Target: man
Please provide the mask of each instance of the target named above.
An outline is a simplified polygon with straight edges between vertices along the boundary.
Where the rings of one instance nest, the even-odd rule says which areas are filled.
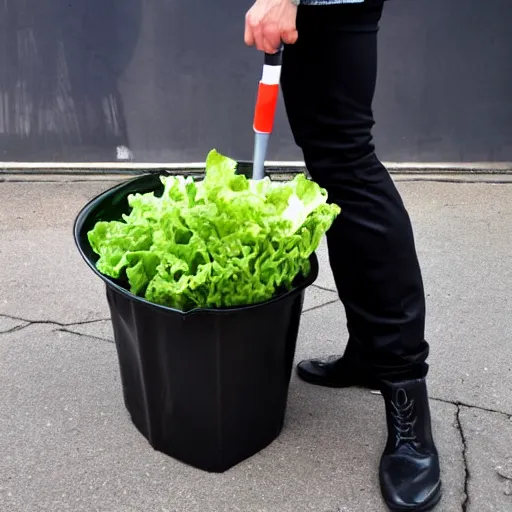
[[[257,0],[246,15],[245,42],[266,53],[274,53],[285,42],[281,82],[287,114],[296,143],[302,150],[307,167],[313,179],[328,191],[330,199],[343,209],[327,235],[330,261],[338,292],[346,312],[349,340],[343,356],[302,361],[296,370],[302,379],[314,384],[339,388],[357,385],[366,387],[379,386],[385,401],[388,439],[379,468],[381,490],[386,503],[392,511],[423,511],[432,509],[442,497],[438,454],[433,440],[426,384],[428,345],[424,338],[425,316],[424,288],[409,216],[389,174],[375,155],[371,131],[374,123],[372,109],[377,67],[377,34],[384,0],[303,0],[299,6],[299,0]]]

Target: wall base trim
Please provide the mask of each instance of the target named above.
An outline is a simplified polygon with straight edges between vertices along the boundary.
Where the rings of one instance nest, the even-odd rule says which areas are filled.
[[[71,175],[84,178],[91,177],[141,174],[145,173],[166,171],[172,174],[200,175],[204,170],[204,162],[182,163],[86,162],[0,162],[0,176],[13,175],[53,175]],[[470,175],[512,175],[512,162],[477,162],[473,163],[455,162],[383,162],[391,174],[407,175],[411,176],[418,175],[454,176],[459,174]],[[267,161],[266,170],[269,175],[281,176],[284,178],[290,175],[305,171],[304,162],[296,161]]]

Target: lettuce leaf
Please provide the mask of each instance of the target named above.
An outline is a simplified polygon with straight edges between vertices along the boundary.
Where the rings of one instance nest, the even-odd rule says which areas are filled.
[[[131,210],[120,221],[98,222],[88,235],[92,249],[98,254],[97,269],[105,275],[126,280],[131,292],[152,302],[185,311],[202,307],[219,308],[253,304],[270,299],[282,291],[291,289],[296,278],[309,275],[309,259],[341,210],[337,205],[327,203],[327,192],[302,174],[287,182],[273,182],[269,179],[254,181],[236,173],[236,162],[214,151],[208,155],[204,180],[196,181],[190,177],[162,176],[163,192],[160,198],[153,193],[129,195],[128,200]]]

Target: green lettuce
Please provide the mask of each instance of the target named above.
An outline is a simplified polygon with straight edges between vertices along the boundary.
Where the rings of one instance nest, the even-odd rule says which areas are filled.
[[[254,181],[236,173],[236,162],[214,151],[208,155],[204,180],[196,181],[190,177],[161,176],[164,191],[159,198],[153,193],[133,194],[128,197],[130,212],[118,221],[98,222],[88,234],[90,245],[99,256],[96,266],[105,275],[127,281],[130,291],[152,302],[184,311],[196,308],[218,308],[253,304],[268,300],[283,291],[291,289],[296,278],[307,276],[310,270],[309,259],[341,210],[337,205],[327,203],[327,192],[302,174],[287,182],[274,182],[269,179]]]

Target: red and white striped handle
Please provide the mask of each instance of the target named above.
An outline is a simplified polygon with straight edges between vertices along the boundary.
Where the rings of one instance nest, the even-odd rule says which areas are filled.
[[[255,110],[253,128],[256,133],[261,133],[268,134],[272,133],[279,94],[279,89],[282,61],[282,48],[275,54],[265,54],[265,64],[264,62],[262,77],[259,84]]]

